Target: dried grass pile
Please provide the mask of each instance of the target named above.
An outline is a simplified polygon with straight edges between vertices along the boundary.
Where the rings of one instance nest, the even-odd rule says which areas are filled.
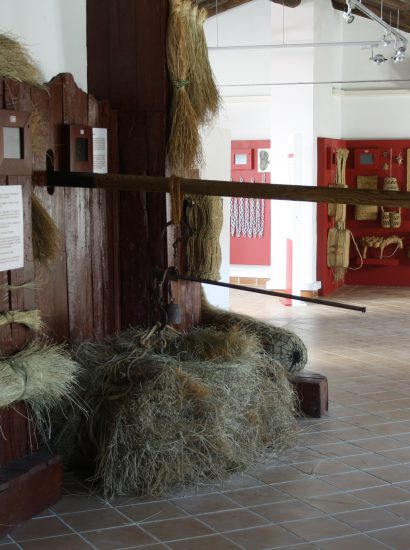
[[[0,358],[0,407],[8,406],[18,401],[24,400],[28,404],[31,415],[43,435],[49,432],[50,418],[50,410],[58,406],[64,398],[70,405],[75,404],[76,409],[83,410],[75,395],[77,384],[77,378],[80,368],[78,364],[73,361],[68,351],[60,345],[52,344],[46,341],[34,341],[21,351],[14,355]]]
[[[27,82],[39,86],[45,81],[37,64],[32,58],[26,47],[14,37],[12,35],[1,33],[0,36],[0,75],[6,77],[22,82]]]
[[[165,333],[166,349],[161,351],[157,346],[147,348],[142,345],[145,334],[142,329],[133,329],[103,343],[82,343],[75,349],[75,359],[84,366],[82,385],[85,389],[82,397],[92,412],[86,423],[79,415],[66,424],[59,437],[60,448],[74,449],[73,443],[90,454],[90,445],[94,446],[95,478],[101,481],[107,496],[135,491],[145,495],[163,495],[173,488],[196,484],[211,479],[221,479],[229,472],[244,468],[268,449],[276,452],[291,445],[296,437],[295,411],[295,396],[282,367],[263,353],[257,340],[236,329],[223,333],[207,327],[183,334],[168,328]]]
[[[203,325],[213,326],[220,330],[228,330],[233,327],[236,327],[245,333],[247,337],[257,337],[264,350],[271,358],[281,364],[291,375],[301,371],[305,366],[307,362],[307,349],[301,338],[294,333],[286,329],[274,326],[256,319],[252,317],[217,308],[209,304],[206,299],[202,290],[202,305],[201,312]]]
[[[38,197],[33,192],[31,196],[32,206],[32,232],[33,254],[34,259],[43,265],[47,265],[56,259],[60,251],[61,237],[59,230],[57,226]]]

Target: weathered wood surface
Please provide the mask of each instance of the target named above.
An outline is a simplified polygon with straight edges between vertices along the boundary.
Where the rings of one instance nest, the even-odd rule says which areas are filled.
[[[181,190],[185,194],[193,194],[215,196],[261,198],[268,200],[279,200],[309,202],[340,203],[356,205],[369,204],[381,206],[410,207],[410,192],[406,192],[364,189],[273,184],[265,185],[259,185],[216,180],[200,180],[184,178],[178,178]],[[67,174],[55,174],[50,176],[49,181],[59,185],[71,185],[81,187],[90,187],[128,191],[144,191],[154,193],[160,192],[165,193],[169,191],[169,178],[161,176],[113,174],[100,175],[86,174],[71,175]],[[41,175],[38,177],[45,181],[45,176]]]
[[[119,5],[116,0],[87,0],[88,74],[89,91],[97,98],[109,100],[113,108],[118,109],[119,165],[119,172],[123,174],[144,174],[164,177],[169,99],[165,49],[166,26],[168,10],[168,0],[138,0],[125,0]],[[125,328],[131,324],[151,325],[162,317],[154,277],[155,272],[164,270],[173,257],[167,258],[167,233],[172,240],[171,232],[166,232],[166,199],[163,193],[147,193],[148,189],[133,192],[119,193],[119,249],[121,312],[121,326]],[[174,296],[181,306],[184,321],[179,328],[187,329],[199,323],[200,312],[200,299],[197,285],[183,282],[173,285]],[[103,65],[99,62],[102,57],[107,61]]]
[[[62,478],[63,470],[60,458],[41,453],[30,454],[12,462],[6,468],[0,469],[0,539],[20,524],[54,504],[61,498],[62,490]]]
[[[119,330],[118,253],[118,206],[115,192],[66,188],[58,188],[51,196],[45,187],[36,187],[35,192],[46,208],[60,230],[61,246],[58,258],[47,266],[34,265],[31,229],[31,194],[33,190],[31,177],[8,176],[0,178],[0,185],[22,185],[24,209],[24,268],[0,273],[0,284],[18,285],[36,280],[38,289],[0,290],[1,310],[39,308],[50,337],[58,341],[72,341],[78,339],[100,339]],[[0,108],[20,110],[37,110],[43,121],[41,145],[33,156],[33,170],[46,170],[46,151],[53,156],[55,169],[62,170],[67,147],[62,138],[62,124],[82,124],[108,128],[109,148],[109,170],[118,171],[117,115],[106,102],[100,102],[78,89],[70,74],[56,76],[48,85],[48,91],[1,78],[0,93]],[[61,465],[51,465],[46,462],[41,468],[38,464],[35,473],[24,474],[11,486],[0,491],[0,524],[20,523],[56,500],[60,494]],[[25,403],[18,403],[6,408],[0,408],[0,468],[8,468],[12,461],[37,450],[37,443],[27,416]],[[3,356],[22,349],[35,335],[22,325],[13,324],[0,328],[0,351]],[[30,498],[31,491],[36,497]]]

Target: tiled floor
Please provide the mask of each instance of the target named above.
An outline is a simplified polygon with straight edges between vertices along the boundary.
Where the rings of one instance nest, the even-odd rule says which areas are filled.
[[[183,550],[262,549],[285,548],[289,550],[299,549],[346,550],[410,549],[410,289],[375,288],[369,289],[351,287],[341,290],[336,299],[368,306],[368,313],[364,314],[320,306],[283,307],[273,299],[244,293],[232,295],[232,308],[292,329],[304,339],[309,349],[309,369],[327,375],[329,382],[331,404],[328,418],[301,420],[299,446],[267,464],[256,464],[245,473],[234,476],[222,484],[214,484],[163,499],[119,497],[109,503],[87,492],[86,487],[67,476],[65,495],[57,505],[13,532],[12,536],[0,542],[0,549],[101,549],[138,548]]]

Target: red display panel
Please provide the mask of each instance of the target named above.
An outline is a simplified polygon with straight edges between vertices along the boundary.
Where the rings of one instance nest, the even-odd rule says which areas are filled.
[[[339,140],[318,138],[318,185],[329,185],[335,180],[336,164],[332,160],[332,151],[345,146],[349,151],[346,173],[346,182],[349,187],[357,188],[357,176],[374,176],[377,180],[377,189],[383,189],[385,178],[396,178],[399,191],[410,191],[410,174],[408,178],[407,152],[410,148],[410,139],[404,140]],[[410,260],[409,256],[410,238],[410,209],[401,209],[401,227],[382,227],[380,208],[376,219],[362,220],[355,219],[355,206],[347,206],[346,226],[359,244],[360,237],[369,236],[381,237],[398,236],[403,240],[403,248],[396,250],[396,245],[392,244],[385,248],[382,259],[380,256],[380,248],[368,249],[367,257],[360,269],[356,269],[362,264],[353,242],[350,247],[350,268],[347,272],[343,284],[354,285],[410,286]],[[321,295],[330,294],[339,285],[334,283],[332,274],[326,263],[328,228],[334,224],[328,216],[326,204],[318,204],[317,229],[317,278],[322,281]],[[386,207],[385,212],[398,210]],[[364,249],[359,246],[361,253]]]
[[[255,201],[251,204],[252,199],[246,203],[239,204],[239,200],[231,199],[231,226],[230,249],[230,264],[269,266],[271,262],[271,205],[269,200],[259,201],[258,210],[263,204],[263,233],[261,237],[237,236],[232,234],[234,228],[233,217],[239,218],[238,210],[241,208],[249,215],[251,208],[255,208]],[[260,184],[271,183],[270,171],[258,172],[258,149],[270,149],[270,140],[237,140],[232,142],[231,157],[231,174],[232,180],[238,182],[238,186],[242,182]],[[234,215],[234,207],[236,207]]]

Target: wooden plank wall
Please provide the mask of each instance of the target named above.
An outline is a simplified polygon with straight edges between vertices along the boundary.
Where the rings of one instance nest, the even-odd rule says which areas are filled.
[[[39,288],[1,292],[2,309],[40,309],[50,337],[56,341],[73,341],[79,339],[100,339],[120,329],[118,250],[118,198],[115,192],[65,188],[56,188],[51,196],[45,188],[36,188],[35,192],[49,212],[60,230],[61,244],[59,256],[55,262],[47,267],[35,265],[33,261],[31,229],[31,177],[1,177],[0,184],[20,184],[23,188],[25,241],[25,268],[0,273],[0,283],[17,285],[36,280]],[[37,110],[44,122],[42,150],[33,157],[33,170],[46,170],[46,151],[53,151],[55,169],[62,169],[65,149],[62,139],[62,124],[81,124],[108,128],[109,144],[109,171],[118,172],[117,115],[106,101],[99,102],[79,89],[70,74],[62,74],[53,79],[46,90],[3,79],[0,88],[1,108],[21,110]],[[33,450],[33,438],[26,423],[24,404],[0,409],[0,467]],[[14,324],[0,328],[0,351],[3,356],[20,349],[35,335],[21,325]]]
[[[165,175],[167,133],[168,129],[169,91],[165,46],[168,6],[168,0],[87,0],[88,83],[90,92],[98,98],[107,98],[119,114],[119,128],[120,172],[130,174]],[[161,317],[154,281],[155,270],[164,270],[167,265],[173,265],[172,253],[168,256],[166,224],[167,220],[165,195],[153,193],[121,193],[119,200],[121,319],[121,324],[124,328],[131,324],[151,325]],[[198,324],[200,316],[200,290],[198,284],[182,282],[173,284],[174,299],[181,304],[183,321],[179,328],[186,329]],[[175,239],[169,231],[169,240]]]

